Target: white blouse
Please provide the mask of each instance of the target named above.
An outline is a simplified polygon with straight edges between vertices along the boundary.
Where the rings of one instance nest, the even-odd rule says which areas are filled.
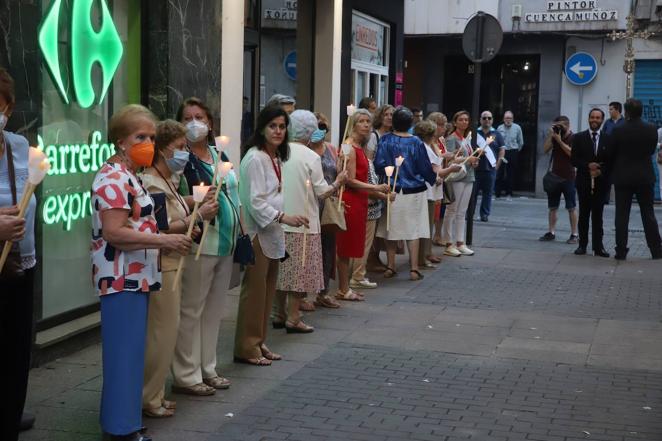
[[[239,189],[241,205],[244,209],[246,233],[253,239],[257,234],[260,245],[265,256],[271,259],[279,259],[285,256],[285,245],[284,232],[277,220],[279,213],[283,211],[283,195],[279,190],[280,183],[275,168],[280,167],[280,159],[272,160],[268,153],[252,146],[241,161],[240,169],[241,183]]]
[[[443,185],[432,185],[432,186],[428,183],[426,183],[427,187],[427,199],[430,201],[438,201],[443,199]],[[435,153],[431,146],[425,143],[426,150],[430,161],[432,165],[442,166],[442,158]]]
[[[306,231],[313,234],[320,233],[320,226],[318,197],[330,191],[332,187],[325,180],[321,163],[321,157],[305,145],[298,143],[290,142],[290,159],[283,164],[283,180],[284,212],[289,215],[302,215],[309,218],[309,227]],[[283,225],[284,231],[304,233],[305,227],[294,227]],[[310,180],[310,188],[306,190],[306,180]]]

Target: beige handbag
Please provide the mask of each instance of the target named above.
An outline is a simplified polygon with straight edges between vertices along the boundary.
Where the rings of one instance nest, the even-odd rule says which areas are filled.
[[[339,209],[338,196],[331,196],[325,200],[321,218],[321,224],[322,228],[325,232],[334,233],[347,230],[345,216],[345,203],[343,201]]]

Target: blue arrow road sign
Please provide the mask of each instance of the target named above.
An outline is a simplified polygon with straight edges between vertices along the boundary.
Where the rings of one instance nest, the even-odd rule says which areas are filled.
[[[297,75],[297,71],[296,66],[297,60],[296,51],[290,51],[284,59],[283,66],[286,74],[289,79],[296,81]]]
[[[595,58],[591,55],[585,52],[577,52],[568,58],[565,64],[564,72],[569,82],[578,86],[584,86],[590,83],[596,76],[598,67]]]

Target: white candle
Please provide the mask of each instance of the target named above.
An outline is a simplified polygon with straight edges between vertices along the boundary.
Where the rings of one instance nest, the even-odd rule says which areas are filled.
[[[393,166],[387,166],[383,169],[385,169],[385,174],[388,176],[386,177],[391,177],[393,174],[395,167]]]
[[[404,161],[404,157],[400,156],[398,156],[395,160],[396,167],[400,167]]]
[[[395,158],[396,169],[393,187],[394,192],[396,190],[398,174],[399,173],[399,169],[404,161],[404,157],[400,156],[399,156]]]
[[[387,176],[387,181],[389,188],[389,192],[387,196],[387,223],[386,230],[389,231],[390,227],[390,191],[391,193],[390,185],[390,181],[391,177],[393,174],[394,170],[394,166],[386,166],[385,169],[385,173]]]
[[[304,216],[308,218],[309,207],[310,185],[310,179],[306,179],[306,195],[304,203]],[[307,237],[308,227],[304,226],[303,237],[302,261],[302,266],[305,266],[306,255],[307,241]]]
[[[347,116],[350,117],[355,113],[356,109],[356,107],[352,104],[351,104],[346,107]]]
[[[343,144],[341,145],[341,149],[344,159],[343,166],[343,170],[346,170],[348,157],[351,153],[352,147],[350,144]],[[341,208],[342,201],[342,197],[344,190],[345,186],[344,183],[341,187],[339,194],[338,205],[338,210],[342,209]]]
[[[225,148],[229,145],[230,141],[230,137],[223,135],[216,137],[217,144],[221,146],[223,148]]]
[[[219,175],[221,179],[221,180],[228,175],[229,171],[233,168],[233,164],[230,162],[223,162],[219,163]]]
[[[196,203],[201,203],[204,199],[210,187],[209,186],[205,186],[203,182],[201,184],[197,186],[193,186],[193,198]]]

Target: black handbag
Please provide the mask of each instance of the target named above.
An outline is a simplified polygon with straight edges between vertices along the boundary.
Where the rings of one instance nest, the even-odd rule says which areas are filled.
[[[239,223],[240,229],[240,233],[237,238],[233,255],[233,261],[243,266],[248,265],[255,265],[255,255],[251,240],[249,235],[245,234],[240,219],[240,217],[231,199],[227,193],[225,188],[221,188],[227,198]]]
[[[560,186],[567,180],[555,174],[551,171],[553,155],[550,159],[550,161],[547,173],[544,176],[542,181],[543,183],[543,190],[547,193],[554,193],[560,191]]]
[[[24,270],[22,265],[22,261],[19,244],[18,242],[13,242],[4,265],[0,274],[0,280],[6,281],[24,276]],[[6,149],[5,153],[7,158],[8,174],[12,197],[12,201],[13,205],[17,205],[17,191],[12,149],[9,143],[5,142]],[[4,242],[0,242],[0,251],[4,246]]]

